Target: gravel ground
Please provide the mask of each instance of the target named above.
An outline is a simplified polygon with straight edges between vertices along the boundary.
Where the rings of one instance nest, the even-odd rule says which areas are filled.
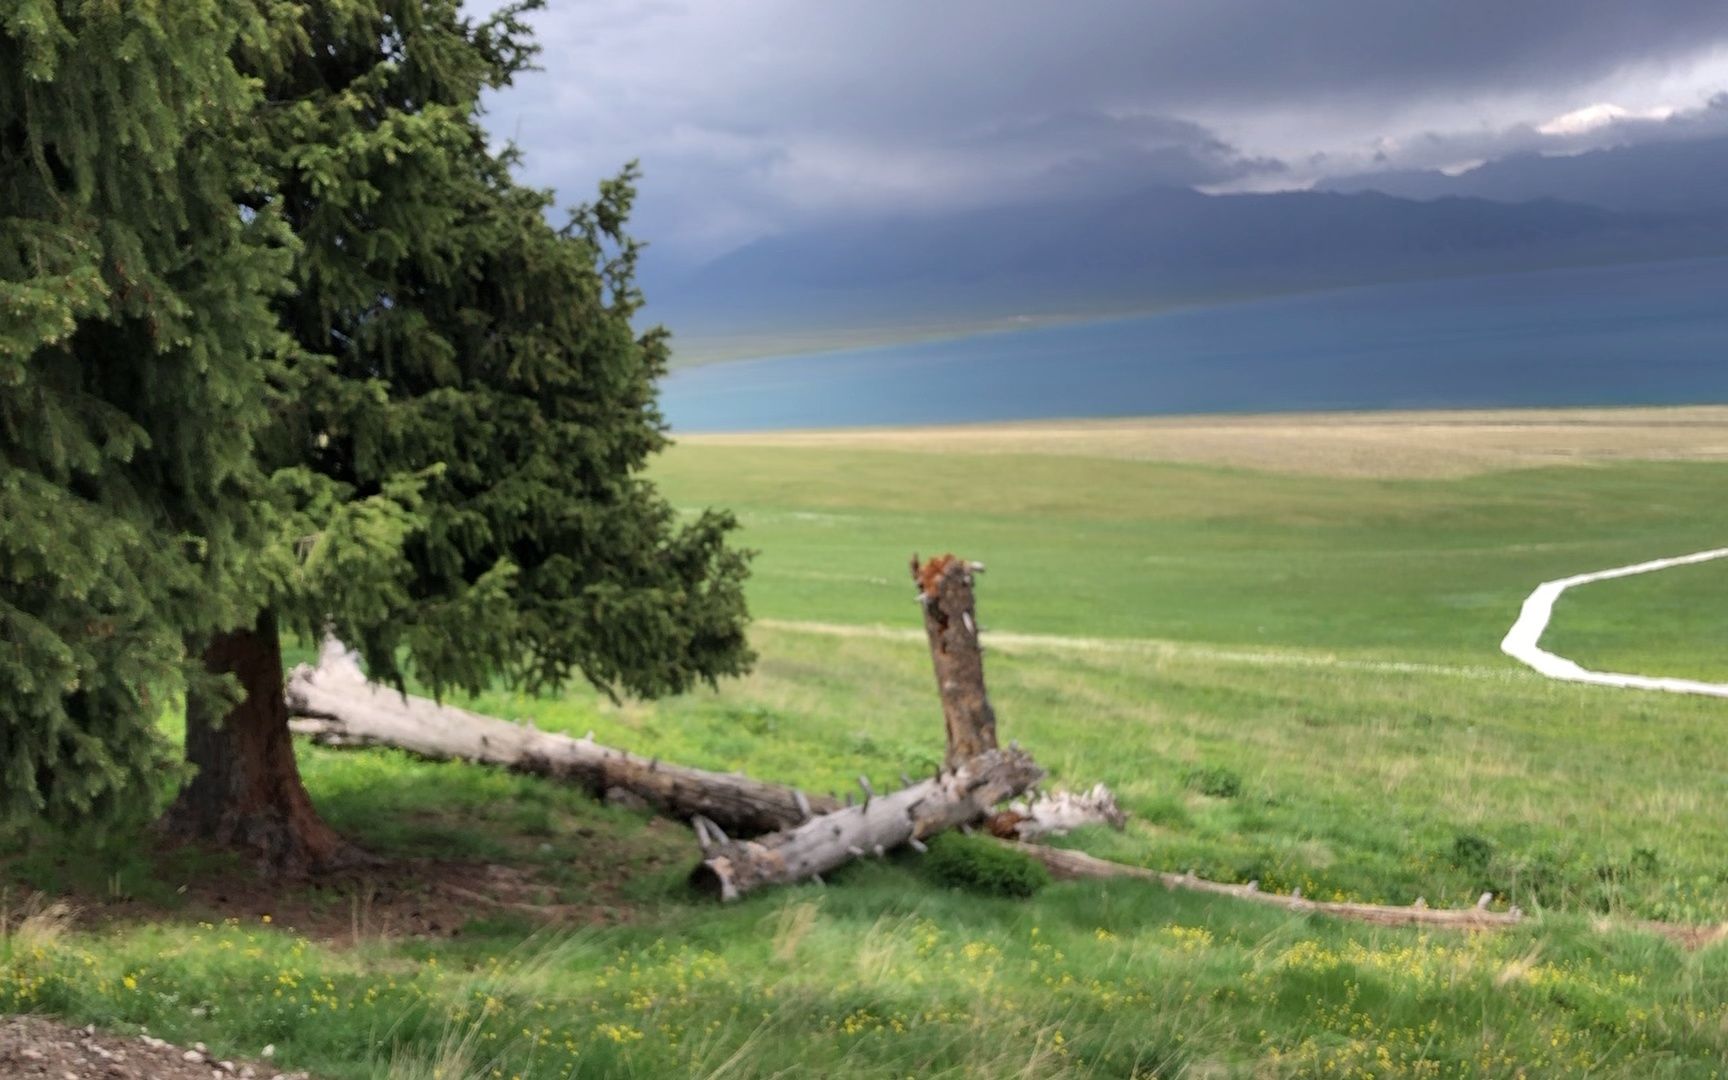
[[[191,1048],[178,1047],[147,1035],[123,1036],[100,1032],[93,1027],[73,1028],[42,1017],[0,1017],[0,1078],[51,1078],[55,1080],[226,1080],[234,1076],[250,1080],[311,1080],[305,1073],[282,1073],[268,1064],[218,1060],[197,1043]]]

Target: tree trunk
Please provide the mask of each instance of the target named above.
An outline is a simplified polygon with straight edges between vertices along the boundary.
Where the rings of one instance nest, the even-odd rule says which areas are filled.
[[[578,739],[436,703],[369,683],[354,659],[334,640],[325,642],[317,667],[298,666],[286,682],[287,707],[297,718],[291,728],[333,746],[390,746],[430,759],[486,762],[519,772],[571,782],[601,797],[622,789],[669,815],[685,820],[699,814],[741,835],[768,832],[794,825],[840,806],[834,798],[806,797],[794,788],[727,774],[662,763],[597,744],[589,737]]]
[[[164,818],[164,827],[171,835],[240,850],[256,857],[268,870],[293,877],[352,865],[364,857],[324,822],[314,808],[298,773],[284,700],[280,639],[273,614],[265,611],[254,627],[216,635],[203,652],[204,667],[213,674],[235,676],[245,696],[223,715],[223,701],[194,688],[187,696],[185,749],[187,760],[198,768]]]
[[[795,828],[751,840],[731,841],[716,835],[701,818],[694,820],[705,857],[690,877],[694,885],[728,902],[763,887],[808,879],[870,853],[879,856],[906,843],[921,847],[922,838],[981,819],[996,803],[1025,791],[1043,776],[1042,770],[1021,750],[987,750],[955,769],[881,797],[867,796],[863,804],[821,815]]]
[[[912,560],[912,574],[923,611],[947,733],[946,766],[952,770],[984,751],[997,748],[996,720],[985,689],[982,654],[976,619],[973,591],[973,570],[982,571],[982,564],[970,564],[951,555],[937,556],[921,566],[915,554]]]

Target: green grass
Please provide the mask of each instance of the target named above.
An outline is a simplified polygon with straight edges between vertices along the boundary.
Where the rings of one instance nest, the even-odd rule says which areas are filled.
[[[661,485],[682,506],[730,506],[746,524],[745,540],[763,550],[752,595],[755,613],[762,617],[905,626],[911,598],[905,564],[912,551],[954,550],[988,563],[983,618],[995,629],[1087,636],[1148,637],[1194,642],[1314,647],[1425,661],[1495,657],[1495,646],[1530,588],[1543,579],[1714,546],[1728,533],[1728,505],[1714,495],[1724,470],[1708,463],[1659,463],[1496,473],[1459,481],[1351,480],[1059,456],[929,456],[909,453],[704,446],[674,450],[657,472]]]
[[[1378,932],[1124,884],[1053,886],[1031,902],[943,891],[899,863],[850,874],[824,891],[804,886],[721,910],[681,906],[648,927],[525,938],[502,929],[447,944],[378,944],[336,950],[257,923],[146,927],[111,936],[0,946],[0,967],[24,986],[0,978],[0,999],[114,1026],[146,1024],[159,1036],[208,1042],[217,1054],[255,1054],[268,1041],[282,1064],[313,1065],[330,1077],[435,1075],[434,1063],[457,1075],[1104,1075],[1226,1075],[1254,1062],[1263,1074],[1458,1076],[1532,1074],[1705,1075],[1721,1053],[1720,987],[1728,972],[1722,950],[1687,956],[1660,940],[1563,924],[1478,938]]]
[[[1713,561],[1630,577],[1592,583],[1566,591],[1557,605],[1552,630],[1543,638],[1543,646],[1593,669],[1728,682],[1728,563]]]
[[[1496,645],[1539,580],[1720,545],[1728,533],[1727,466],[1667,463],[1507,472],[1448,482],[1326,479],[1119,461],[706,447],[673,450],[656,476],[680,507],[733,506],[760,555],[752,591],[760,665],[750,678],[659,703],[614,706],[586,691],[547,701],[495,690],[473,706],[679,761],[831,789],[926,771],[940,754],[941,726],[905,560],[949,549],[989,564],[978,595],[1000,725],[1068,786],[1108,782],[1132,817],[1124,832],[1086,831],[1067,842],[1115,859],[1327,897],[1458,905],[1487,889],[1542,916],[1512,933],[1466,937],[1354,926],[1129,882],[1049,885],[1020,900],[965,889],[909,853],[721,910],[691,896],[681,880],[695,852],[685,833],[539,781],[387,754],[303,750],[307,785],[335,825],[382,853],[510,865],[531,876],[539,902],[579,911],[576,928],[549,932],[513,909],[476,907],[456,939],[300,934],[247,908],[233,926],[205,916],[175,891],[190,875],[233,871],[190,854],[157,859],[124,836],[79,848],[46,836],[0,842],[1,880],[84,898],[131,897],[149,912],[73,931],[14,933],[0,945],[0,1008],[33,1008],[250,1054],[273,1041],[280,1062],[331,1077],[464,1075],[1196,1075],[1714,1075],[1728,1056],[1728,947],[1691,952],[1628,928],[1627,920],[1728,921],[1728,819],[1721,814],[1726,702],[1551,683],[1499,655]],[[1588,664],[1703,677],[1726,675],[1719,597],[1728,567],[1712,565],[1584,587],[1563,600],[1545,645]]]

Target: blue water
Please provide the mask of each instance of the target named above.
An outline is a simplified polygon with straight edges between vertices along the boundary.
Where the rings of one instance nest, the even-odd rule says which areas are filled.
[[[1060,417],[1307,410],[1704,403],[1728,402],[1728,261],[1724,258],[1371,286],[934,342],[719,364],[674,372],[662,385],[662,406],[675,432],[941,423]]]

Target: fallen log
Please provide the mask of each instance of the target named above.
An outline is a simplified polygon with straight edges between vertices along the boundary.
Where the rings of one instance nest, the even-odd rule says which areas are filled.
[[[1032,841],[1043,837],[1064,835],[1086,825],[1105,824],[1118,831],[1124,828],[1127,817],[1106,785],[1098,783],[1086,794],[1060,790],[1015,801],[988,818],[984,828],[998,838]]]
[[[905,844],[921,850],[923,838],[982,819],[997,803],[1026,791],[1043,776],[1042,770],[1019,748],[987,750],[956,768],[878,798],[866,787],[864,803],[817,816],[798,827],[739,842],[715,835],[703,819],[695,819],[698,840],[705,854],[690,878],[695,886],[727,902],[764,887],[815,878],[853,859],[873,854],[879,857]]]
[[[973,588],[973,573],[982,571],[982,564],[966,562],[951,554],[938,556],[922,564],[914,553],[910,567],[921,605],[943,712],[947,737],[946,766],[952,769],[985,751],[997,748],[996,719],[986,691]]]
[[[355,659],[338,641],[324,643],[317,666],[299,665],[290,674],[285,689],[293,730],[324,745],[342,747],[390,746],[428,759],[482,762],[578,785],[600,798],[621,790],[637,796],[662,813],[685,820],[700,815],[738,834],[771,833],[840,807],[836,799],[806,795],[791,787],[661,762],[597,744],[590,735],[576,738],[456,708],[368,682]]]
[[[1439,926],[1460,929],[1501,928],[1518,924],[1527,917],[1516,906],[1502,913],[1488,909],[1492,894],[1483,894],[1474,908],[1464,909],[1429,908],[1421,898],[1409,907],[1337,901],[1315,901],[1301,897],[1299,892],[1288,895],[1260,891],[1257,883],[1229,884],[1210,881],[1193,875],[1164,872],[1104,860],[1078,851],[1050,847],[1041,844],[1005,840],[1001,842],[1044,864],[1057,879],[1129,877],[1158,882],[1168,888],[1211,893],[1300,912],[1313,912],[1352,920],[1392,926]]]
[[[997,803],[1026,791],[1042,777],[1042,770],[1016,746],[998,749],[995,717],[985,691],[982,658],[972,590],[973,574],[983,567],[945,554],[922,564],[915,554],[910,566],[924,616],[947,733],[945,765],[935,777],[879,798],[864,777],[860,777],[864,803],[817,816],[801,825],[750,840],[733,841],[701,815],[692,820],[704,857],[691,875],[693,885],[727,902],[764,887],[814,878],[853,859],[874,853],[878,858],[906,843],[922,851],[922,839],[938,832],[983,820]]]
[[[1168,888],[1217,894],[1297,912],[1311,912],[1353,921],[1392,926],[1419,926],[1466,930],[1506,929],[1524,922],[1529,917],[1516,905],[1503,913],[1487,909],[1492,895],[1484,893],[1471,909],[1430,908],[1420,897],[1413,905],[1403,906],[1333,901],[1313,901],[1301,897],[1299,892],[1290,895],[1262,892],[1254,882],[1243,885],[1214,882],[1193,875],[1162,872],[1101,859],[1078,851],[1053,848],[1045,845],[997,838],[1002,843],[1043,863],[1057,879],[1075,879],[1128,877],[1158,882]],[[1709,925],[1601,918],[1596,921],[1596,930],[1624,928],[1663,936],[1688,949],[1700,949],[1728,938],[1728,923]]]

